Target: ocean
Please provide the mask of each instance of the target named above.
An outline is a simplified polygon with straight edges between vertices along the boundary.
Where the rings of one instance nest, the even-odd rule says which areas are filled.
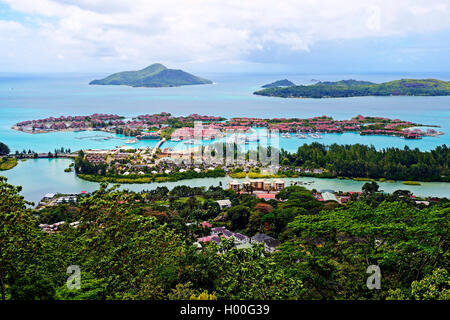
[[[104,74],[0,74],[0,140],[8,145],[12,151],[30,149],[37,152],[47,152],[62,147],[74,150],[81,148],[110,148],[123,143],[120,139],[101,140],[91,132],[37,134],[33,135],[15,131],[10,129],[12,125],[20,121],[63,115],[86,115],[94,113],[113,113],[129,117],[148,113],[169,112],[175,115],[188,115],[192,113],[230,117],[240,116],[257,117],[297,117],[304,118],[325,115],[331,116],[336,119],[349,119],[356,115],[389,117],[426,124],[440,125],[446,135],[435,137],[426,137],[420,140],[405,140],[397,137],[379,136],[360,136],[356,134],[325,134],[320,142],[326,144],[337,143],[341,144],[354,143],[372,144],[378,149],[391,146],[402,147],[406,145],[423,150],[429,150],[439,145],[445,144],[450,145],[450,96],[442,97],[365,97],[322,99],[288,99],[258,96],[251,94],[262,85],[275,80],[287,78],[299,84],[311,83],[311,79],[325,80],[354,79],[379,82],[408,77],[420,78],[427,77],[435,77],[450,81],[450,74],[431,75],[367,74],[354,75],[336,74],[331,75],[297,74],[206,74],[201,76],[214,80],[214,84],[164,88],[135,88],[123,86],[107,86],[87,85],[91,79],[103,78]],[[310,143],[318,139],[281,139],[280,146],[289,151],[295,151],[299,144]],[[156,141],[144,141],[136,146],[153,146]]]
[[[338,119],[349,119],[357,115],[389,117],[430,125],[439,125],[445,134],[437,137],[425,137],[419,140],[410,140],[387,136],[360,136],[354,133],[336,134],[323,134],[323,139],[300,139],[293,137],[289,139],[280,138],[280,147],[294,152],[301,144],[313,142],[347,144],[361,143],[374,146],[378,149],[389,147],[397,147],[402,148],[406,145],[423,150],[429,150],[443,144],[450,146],[450,96],[440,97],[365,97],[322,99],[288,99],[258,96],[251,94],[267,83],[286,78],[298,84],[310,84],[312,79],[323,81],[332,81],[344,79],[366,80],[376,82],[381,82],[403,78],[435,78],[450,81],[450,74],[256,74],[216,73],[198,75],[213,80],[215,84],[164,88],[135,88],[123,86],[101,86],[87,85],[91,80],[102,78],[106,74],[14,74],[0,73],[0,141],[8,145],[12,151],[32,150],[38,152],[52,152],[57,148],[69,148],[73,151],[80,149],[106,149],[125,144],[126,137],[96,132],[65,132],[42,134],[28,134],[12,130],[11,126],[20,121],[65,115],[88,115],[94,113],[113,113],[129,117],[166,111],[176,116],[194,114],[222,116],[229,118],[240,116],[269,118],[280,117],[294,117],[305,118],[326,115]],[[46,186],[36,186],[26,179],[14,180],[15,176],[25,176],[19,171],[30,167],[23,164],[1,175],[5,175],[24,186],[24,194],[33,189],[33,200],[37,199],[36,195],[58,190],[58,181],[53,182],[51,190]],[[64,180],[64,190],[80,191],[79,181],[73,178]],[[135,147],[156,145],[156,141],[147,140],[131,145]],[[49,172],[51,166],[46,165],[41,169],[49,171],[40,174],[40,179],[53,176],[54,172]],[[447,191],[450,197],[450,187],[444,187]],[[163,146],[174,146],[174,143],[168,143]],[[109,135],[113,139],[103,139]]]

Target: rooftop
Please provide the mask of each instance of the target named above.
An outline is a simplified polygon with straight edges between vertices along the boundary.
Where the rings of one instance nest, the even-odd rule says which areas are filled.
[[[332,193],[328,192],[324,192],[323,194],[322,192],[322,196],[324,200],[324,201],[328,201],[330,200],[334,201],[339,202],[336,196]]]

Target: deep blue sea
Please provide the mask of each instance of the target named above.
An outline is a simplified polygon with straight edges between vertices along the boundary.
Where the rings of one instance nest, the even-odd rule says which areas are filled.
[[[294,152],[299,145],[312,142],[348,144],[360,143],[372,145],[379,149],[393,146],[403,148],[406,144],[411,148],[429,150],[443,144],[450,145],[450,97],[369,97],[322,99],[286,99],[256,96],[251,94],[263,84],[286,78],[298,84],[310,84],[312,79],[323,81],[332,81],[344,79],[353,79],[381,82],[403,78],[435,78],[450,81],[450,74],[234,74],[198,74],[203,77],[213,80],[215,84],[166,88],[134,88],[123,86],[88,86],[90,80],[102,78],[105,74],[0,74],[0,141],[6,143],[12,151],[30,149],[39,152],[47,152],[62,147],[74,150],[93,148],[110,148],[124,144],[125,137],[113,135],[114,139],[101,141],[97,135],[105,136],[110,134],[94,132],[68,132],[41,134],[27,134],[10,129],[12,125],[20,121],[63,115],[88,115],[94,113],[114,113],[129,117],[149,113],[169,112],[176,116],[194,113],[228,117],[241,116],[270,118],[275,117],[297,117],[304,118],[325,115],[338,119],[349,119],[356,115],[389,117],[426,124],[439,125],[445,134],[437,137],[426,137],[420,140],[407,140],[396,137],[378,136],[360,136],[354,133],[340,134],[324,134],[322,139],[280,139],[280,147]],[[94,190],[97,184],[78,179],[73,173],[63,173],[70,160],[60,159],[54,161],[45,159],[22,162],[14,169],[0,173],[8,178],[10,183],[23,186],[22,194],[29,200],[38,201],[46,192],[79,192],[83,190]],[[402,189],[410,189],[419,195],[434,195],[450,197],[450,183],[428,183],[418,187],[399,185]],[[322,188],[329,186],[337,190],[360,190],[360,185],[351,181],[325,180],[316,179]],[[196,185],[217,184],[219,180],[206,181],[181,181],[178,183]],[[155,188],[155,184],[127,186],[135,190]],[[153,146],[156,141],[141,141],[133,146]],[[395,185],[385,185],[385,189],[390,191]],[[172,142],[164,146],[173,146]]]

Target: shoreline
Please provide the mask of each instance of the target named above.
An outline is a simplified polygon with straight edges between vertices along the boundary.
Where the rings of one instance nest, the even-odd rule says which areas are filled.
[[[50,192],[55,193],[59,192],[64,193],[79,193],[84,190],[90,192],[98,190],[100,186],[99,182],[83,180],[73,172],[63,172],[74,160],[66,158],[55,158],[53,159],[31,159],[22,163],[11,170],[0,172],[0,175],[5,176],[11,184],[24,186],[21,193],[28,201],[39,201],[45,194]],[[220,177],[218,178],[197,178],[171,182],[151,183],[120,183],[120,190],[128,189],[133,191],[152,190],[158,187],[165,186],[171,189],[176,186],[181,185],[188,185],[192,187],[200,187],[221,186],[226,187],[229,181],[238,180],[241,182],[246,179],[235,179],[228,177]],[[424,182],[419,186],[410,186],[397,182],[377,181],[381,190],[387,193],[392,193],[397,190],[410,190],[414,195],[424,197],[445,197],[450,198],[450,183],[442,182]],[[361,181],[338,179],[332,178],[328,179],[312,177],[301,177],[297,178],[282,178],[288,185],[303,182],[308,189],[332,189],[336,191],[360,191],[365,181]],[[115,183],[108,183],[111,188]]]
[[[297,174],[289,176],[281,173],[282,174],[265,175],[250,177],[251,176],[241,177],[234,177],[230,174],[213,177],[205,175],[208,172],[198,173],[196,177],[189,176],[193,172],[186,172],[188,173],[183,173],[160,175],[144,175],[142,176],[136,175],[132,177],[126,176],[111,177],[94,174],[74,174],[79,178],[86,181],[95,182],[123,183],[130,184],[173,182],[192,179],[215,178],[223,178],[225,177],[234,180],[250,180],[273,179],[290,179],[305,178],[328,179],[346,180],[358,182],[403,183],[404,185],[419,186],[423,183],[450,183],[450,181],[436,180],[429,181],[419,180],[409,181],[411,180],[395,180],[384,178],[377,179],[364,177],[355,177],[331,176],[316,174]]]
[[[371,116],[365,117],[359,114],[347,120],[338,120],[326,115],[307,118],[257,118],[237,117],[228,119],[216,116],[204,116],[193,114],[186,117],[175,117],[168,113],[163,113],[148,115],[140,115],[133,117],[133,121],[112,121],[116,119],[125,119],[118,115],[102,115],[94,114],[90,116],[73,116],[32,120],[19,122],[12,126],[11,129],[27,133],[34,134],[57,132],[100,131],[125,135],[143,139],[156,129],[155,138],[171,138],[175,136],[184,140],[192,138],[193,132],[197,121],[205,122],[205,132],[201,131],[202,136],[207,135],[207,140],[216,139],[222,136],[231,130],[248,134],[256,128],[264,127],[269,131],[275,130],[281,133],[344,133],[349,132],[361,135],[390,135],[407,139],[420,139],[424,136],[437,136],[445,133],[430,129],[440,127],[434,124],[428,125],[397,119]],[[420,127],[429,128],[425,131],[420,131]]]
[[[14,168],[18,165],[18,160],[14,157],[8,158],[4,158],[0,157],[0,172],[2,171],[6,171],[10,170]]]
[[[41,130],[43,129],[31,130],[23,129],[15,125],[10,128],[13,130],[23,132],[29,134],[43,134],[47,133],[66,132],[73,132],[92,131],[100,131],[112,133],[116,133],[109,131],[105,130],[101,130],[93,128],[86,128],[82,130],[74,128],[63,129],[57,130]]]

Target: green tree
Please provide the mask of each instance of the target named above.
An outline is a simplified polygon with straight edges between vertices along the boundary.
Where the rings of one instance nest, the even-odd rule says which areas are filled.
[[[7,183],[7,179],[0,176],[0,220],[1,224],[0,233],[0,287],[2,300],[6,300],[7,288],[11,288],[16,297],[29,297],[37,298],[42,291],[37,290],[32,293],[26,291],[33,282],[26,278],[33,274],[29,270],[34,270],[38,272],[36,265],[41,248],[41,244],[39,240],[39,230],[35,229],[36,222],[31,210],[27,208],[28,204],[20,194],[21,187],[16,187]],[[21,290],[21,283],[24,287]],[[34,275],[36,278],[40,275]]]
[[[6,155],[10,153],[10,151],[9,147],[5,144],[1,142],[0,143],[0,155]]]

